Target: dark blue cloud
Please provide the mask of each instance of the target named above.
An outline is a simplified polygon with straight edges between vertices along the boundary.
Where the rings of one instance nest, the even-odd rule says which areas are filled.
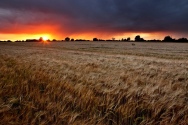
[[[11,23],[21,23],[25,25],[39,24],[44,22],[46,20],[57,23],[61,27],[67,29],[68,32],[87,32],[92,30],[94,31],[117,32],[179,32],[188,33],[188,25],[186,24],[188,21],[188,0],[182,0],[179,1],[175,0],[160,0],[156,1],[152,0],[93,0],[27,0],[1,0],[0,5],[0,20],[1,22],[0,27],[2,28],[7,21],[8,21],[11,26]],[[6,13],[9,15],[3,14],[1,13]]]

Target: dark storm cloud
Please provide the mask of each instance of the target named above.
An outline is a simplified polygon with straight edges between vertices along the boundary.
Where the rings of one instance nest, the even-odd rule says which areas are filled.
[[[188,33],[188,25],[186,24],[188,21],[188,0],[182,0],[179,1],[175,0],[160,0],[156,1],[152,0],[27,0],[1,0],[0,5],[0,28],[3,29],[6,25],[6,27],[11,26],[15,24],[26,25],[40,25],[41,23],[54,24],[59,25],[59,29],[66,29],[67,32],[87,32],[94,31],[117,32],[179,32]]]

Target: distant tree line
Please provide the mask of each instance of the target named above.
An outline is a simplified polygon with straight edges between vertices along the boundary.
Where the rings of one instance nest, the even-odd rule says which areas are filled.
[[[63,40],[55,40],[57,39],[50,40],[46,40],[46,41],[51,42],[55,42],[66,41],[64,42],[73,41],[122,41],[127,42],[125,41],[129,42],[127,41],[143,42],[188,42],[188,39],[187,38],[183,38],[175,39],[170,36],[165,36],[163,40],[155,40],[157,39],[150,40],[146,40],[139,35],[137,35],[134,40],[130,40],[132,39],[129,37],[125,39],[123,37],[121,40],[117,40],[114,38],[105,40],[103,39],[97,38],[93,38],[93,40],[80,39],[76,39],[68,37],[67,37]],[[3,41],[0,40],[0,42],[41,42],[45,41],[41,36],[39,39],[33,39],[21,40],[13,41],[9,40]]]

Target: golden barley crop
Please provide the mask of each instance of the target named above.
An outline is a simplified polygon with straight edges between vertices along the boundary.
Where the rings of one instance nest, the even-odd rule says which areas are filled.
[[[0,43],[0,124],[3,125],[30,125],[34,124],[47,125],[178,125],[188,125],[188,46],[184,43],[135,43],[132,47],[132,43],[114,42],[57,42],[48,44],[38,43]]]

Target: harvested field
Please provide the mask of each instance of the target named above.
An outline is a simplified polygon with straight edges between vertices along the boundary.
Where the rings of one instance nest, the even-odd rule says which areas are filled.
[[[0,43],[0,124],[4,125],[7,124],[22,125],[31,124],[50,125],[54,124],[61,125],[178,125],[188,125],[188,45],[184,43],[143,43],[139,42],[134,45],[130,42],[55,42],[53,43]]]

